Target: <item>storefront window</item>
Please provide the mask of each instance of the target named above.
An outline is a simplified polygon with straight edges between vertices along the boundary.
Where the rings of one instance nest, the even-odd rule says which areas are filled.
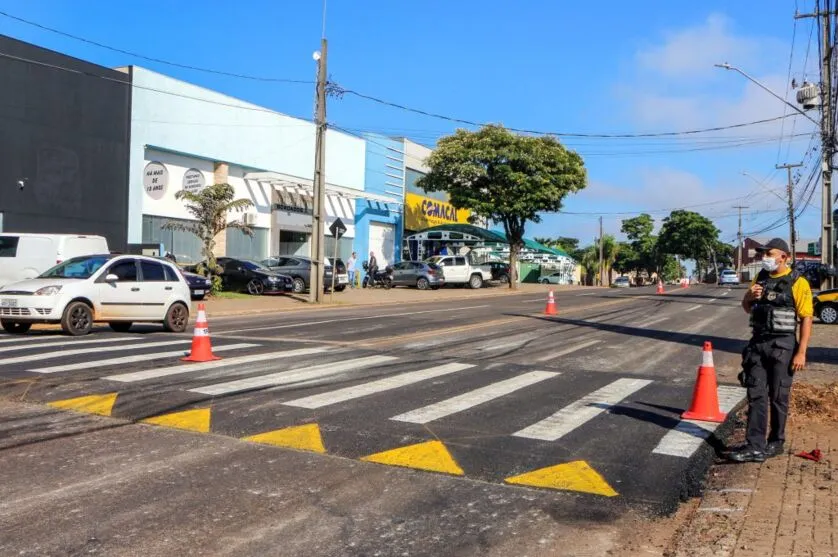
[[[251,227],[252,232],[252,236],[247,235],[237,228],[228,228],[226,236],[227,243],[226,248],[226,256],[241,259],[248,259],[260,261],[269,256],[268,251],[268,229]]]
[[[163,250],[161,255],[167,252],[174,254],[179,264],[198,263],[202,258],[202,245],[200,240],[194,235],[186,231],[162,229],[167,222],[188,223],[192,221],[147,215],[143,215],[142,238],[142,243],[151,244],[163,244]]]

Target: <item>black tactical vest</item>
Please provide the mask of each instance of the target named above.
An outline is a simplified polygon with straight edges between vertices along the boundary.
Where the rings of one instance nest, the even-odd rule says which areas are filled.
[[[750,316],[750,321],[754,334],[758,336],[795,336],[797,317],[792,288],[799,275],[796,271],[778,278],[772,278],[769,272],[762,270],[756,277],[756,284],[762,284],[764,289],[762,297],[753,304]]]

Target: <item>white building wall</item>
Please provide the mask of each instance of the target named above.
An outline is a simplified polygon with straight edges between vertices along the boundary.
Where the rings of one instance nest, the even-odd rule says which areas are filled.
[[[142,214],[187,218],[182,203],[174,198],[175,192],[181,188],[183,173],[188,167],[203,170],[208,184],[212,183],[212,161],[230,163],[230,184],[236,188],[237,196],[250,198],[256,206],[250,211],[257,213],[257,226],[270,227],[270,192],[268,184],[243,183],[244,171],[273,171],[310,181],[313,174],[315,127],[313,123],[291,117],[139,67],[130,67],[133,80],[128,243],[142,242]],[[362,139],[329,130],[326,142],[326,182],[358,190],[364,190],[365,158],[365,143]],[[146,194],[143,185],[144,168],[151,159],[168,165],[169,181],[164,197],[158,201]]]
[[[405,138],[404,143],[405,167],[427,174],[430,170],[424,162],[432,153],[432,149],[414,142]]]

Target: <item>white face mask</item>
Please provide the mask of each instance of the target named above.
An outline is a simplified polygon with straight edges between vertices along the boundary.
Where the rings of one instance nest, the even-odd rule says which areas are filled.
[[[772,272],[778,270],[779,264],[776,258],[765,256],[762,260],[762,264],[763,268],[767,271]]]

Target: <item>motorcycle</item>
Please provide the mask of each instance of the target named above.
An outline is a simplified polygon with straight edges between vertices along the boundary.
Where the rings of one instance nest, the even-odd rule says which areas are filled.
[[[392,266],[387,265],[384,270],[376,269],[372,277],[372,281],[370,281],[371,277],[369,273],[369,265],[367,261],[364,261],[362,265],[363,269],[367,273],[362,282],[362,288],[368,288],[381,287],[388,290],[393,286],[394,270]]]

